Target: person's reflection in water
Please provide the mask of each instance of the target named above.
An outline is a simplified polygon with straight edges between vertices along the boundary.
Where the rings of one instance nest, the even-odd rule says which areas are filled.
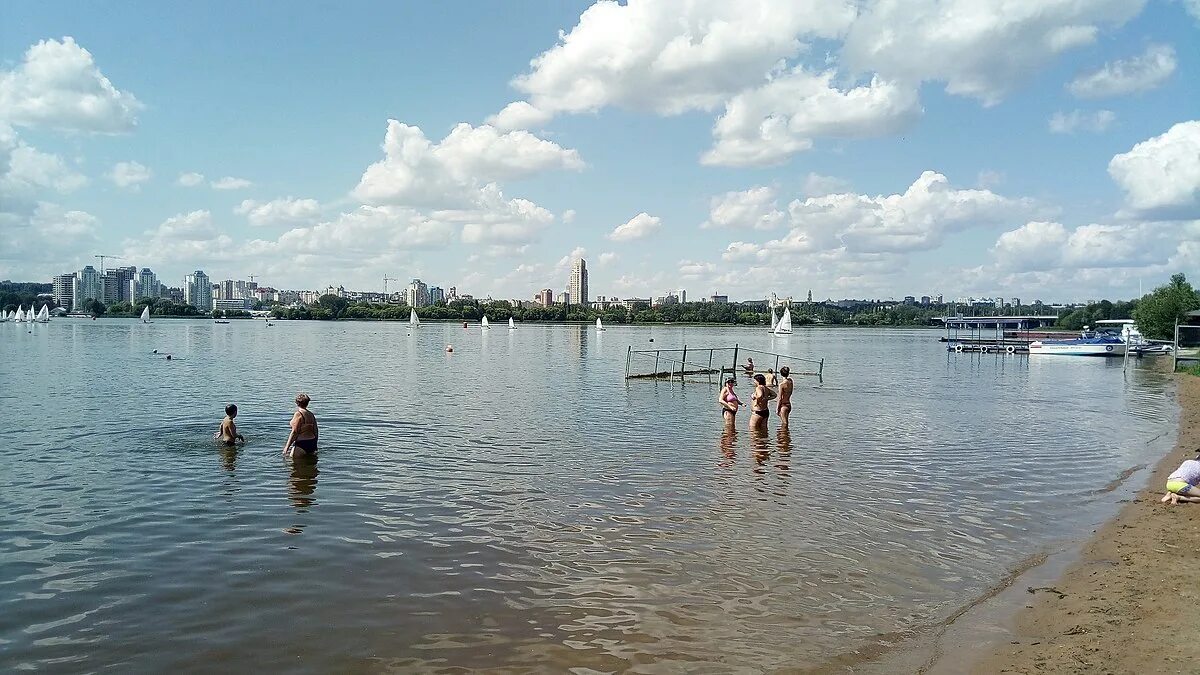
[[[718,468],[727,469],[733,466],[736,458],[736,449],[737,431],[735,426],[727,424],[724,429],[719,442],[719,446],[723,459],[718,462]]]
[[[752,427],[750,431],[751,456],[754,462],[753,473],[760,477],[765,475],[765,465],[770,456],[770,449],[768,441],[768,434],[765,428]]]
[[[316,455],[305,454],[292,456],[292,469],[289,480],[288,493],[289,500],[299,513],[307,513],[310,507],[316,505],[316,500],[313,496],[317,485],[318,470],[317,465],[318,459]],[[290,534],[299,534],[303,531],[304,525],[298,524],[286,530]]]
[[[777,439],[777,450],[776,461],[774,465],[780,481],[780,491],[776,493],[779,496],[785,496],[785,489],[790,476],[790,462],[793,449],[790,433],[787,429],[779,429]]]
[[[221,446],[219,450],[221,455],[221,460],[222,466],[227,472],[231,473],[235,472],[237,459],[239,450],[236,446]]]

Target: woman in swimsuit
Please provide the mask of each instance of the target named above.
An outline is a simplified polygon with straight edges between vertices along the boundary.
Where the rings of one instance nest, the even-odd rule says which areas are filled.
[[[288,455],[297,450],[302,454],[313,455],[317,454],[318,425],[314,414],[307,409],[311,399],[306,393],[299,393],[295,399],[297,408],[291,421],[291,432],[286,443],[282,454]]]
[[[719,393],[718,400],[726,426],[732,426],[741,403],[733,389],[737,381],[733,377],[726,380],[724,388]]]
[[[751,400],[752,413],[749,424],[751,430],[766,431],[769,414],[768,402],[776,397],[776,393],[766,386],[766,377],[761,374],[756,374],[753,379],[757,384]]]

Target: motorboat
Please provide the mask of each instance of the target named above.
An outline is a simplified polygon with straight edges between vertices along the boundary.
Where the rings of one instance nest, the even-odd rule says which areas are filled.
[[[1069,356],[1086,356],[1121,357],[1125,355],[1127,346],[1120,336],[1108,333],[1090,333],[1074,339],[1064,340],[1040,340],[1029,343],[1028,350],[1031,355],[1039,354]]]

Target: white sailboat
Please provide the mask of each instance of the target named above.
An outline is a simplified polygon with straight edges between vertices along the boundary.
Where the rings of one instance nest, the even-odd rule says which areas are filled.
[[[486,330],[491,328],[488,321],[488,318],[484,315],[481,322],[481,328]]]
[[[150,310],[149,305],[146,305],[140,317],[142,323],[146,324],[150,323]]]
[[[409,324],[410,328],[417,328],[420,326],[420,322],[414,307],[410,311]]]
[[[515,330],[516,328],[515,323],[512,317],[510,317],[508,321],[508,324],[509,330]]]
[[[23,307],[19,304],[15,317],[14,321],[18,323],[24,322],[24,314]]]
[[[42,309],[38,313],[35,318],[35,321],[41,323],[48,323],[49,319],[49,313],[48,304],[44,304]]]
[[[0,309],[0,322],[7,322],[9,318],[7,313],[4,309]]]
[[[600,317],[597,317],[596,322],[596,330],[599,331],[605,331],[606,329],[603,325],[602,321]]]
[[[793,332],[790,312],[790,308],[785,305],[784,311],[773,331],[773,334],[778,335],[789,335]]]
[[[775,314],[774,307],[769,307],[770,317],[770,331],[773,332],[775,331],[778,323],[777,318]]]

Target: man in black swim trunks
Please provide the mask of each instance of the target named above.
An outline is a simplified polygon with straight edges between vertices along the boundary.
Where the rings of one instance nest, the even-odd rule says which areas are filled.
[[[237,405],[230,404],[225,407],[226,416],[221,423],[219,432],[215,435],[220,442],[227,446],[235,446],[237,439],[245,443],[245,438],[237,430],[234,420],[238,412]]]

